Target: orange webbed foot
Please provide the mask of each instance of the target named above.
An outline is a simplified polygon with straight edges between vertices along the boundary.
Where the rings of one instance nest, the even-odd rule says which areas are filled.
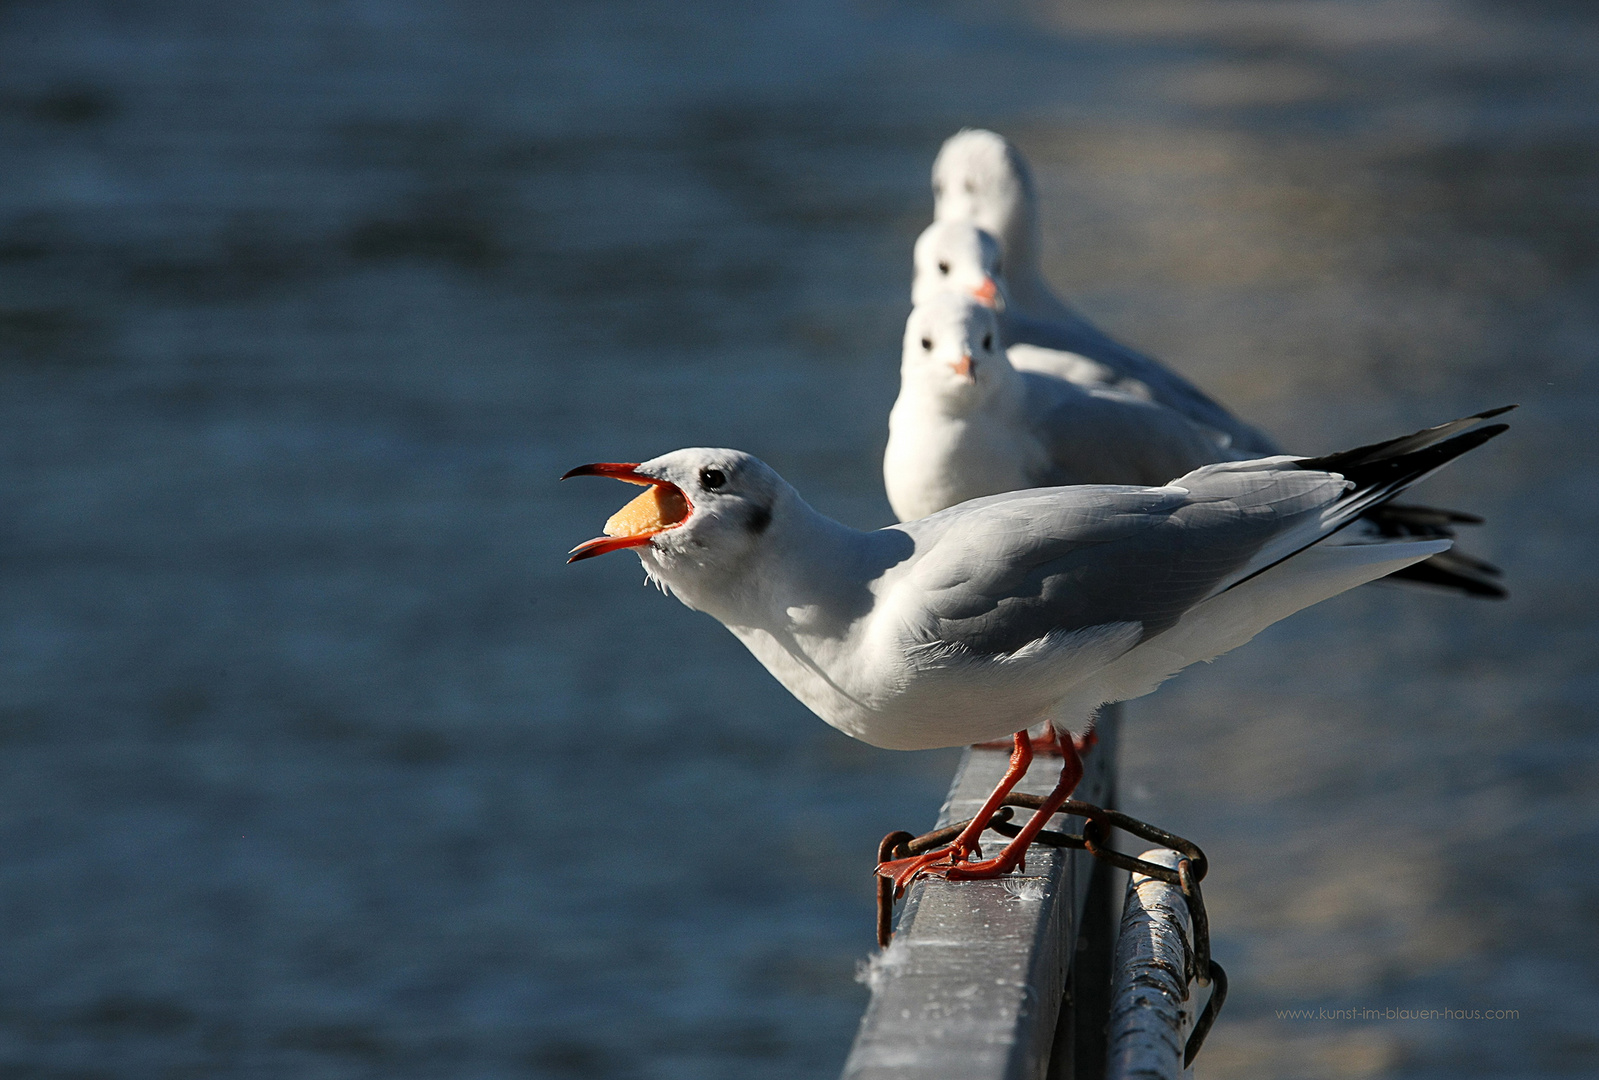
[[[881,863],[876,867],[876,873],[893,881],[896,898],[921,875],[928,874],[947,878],[952,870],[960,865],[961,858],[968,853],[954,845],[948,845],[917,855]]]

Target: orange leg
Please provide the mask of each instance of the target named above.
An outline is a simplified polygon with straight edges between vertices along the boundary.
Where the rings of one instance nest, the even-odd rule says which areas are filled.
[[[969,880],[995,878],[1018,868],[1024,868],[1027,849],[1049,819],[1071,795],[1082,778],[1084,769],[1076,746],[1076,740],[1062,738],[1059,742],[1064,760],[1060,778],[1055,788],[1013,839],[995,856],[988,860],[952,864],[943,874],[948,880]]]
[[[876,873],[894,881],[896,895],[924,872],[946,873],[968,855],[977,850],[978,838],[1002,804],[1003,800],[1025,774],[1033,759],[1031,741],[1027,730],[1015,733],[1012,756],[1005,774],[973,819],[948,846],[903,859],[879,863]]]
[[[1047,756],[1059,754],[1055,733],[1052,726],[1047,726],[1043,734],[1032,736],[1031,748],[1035,756]],[[998,739],[972,744],[974,749],[1011,749],[1014,741],[1014,735],[1011,740]]]

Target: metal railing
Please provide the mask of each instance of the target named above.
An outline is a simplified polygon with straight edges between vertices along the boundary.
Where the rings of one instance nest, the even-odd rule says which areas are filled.
[[[1067,832],[1046,831],[1028,852],[1026,870],[992,881],[919,880],[909,888],[892,942],[868,962],[863,973],[873,995],[843,1073],[845,1080],[1093,1080],[1106,1076],[1181,1076],[1225,997],[1225,977],[1209,956],[1208,930],[1198,883],[1205,873],[1204,855],[1194,844],[1112,810],[1119,711],[1112,706],[1099,718],[1099,743],[1085,758],[1085,774],[1069,807],[1086,816],[1061,815]],[[937,823],[942,830],[971,817],[1007,767],[1008,752],[974,747],[965,754]],[[1040,755],[1006,803],[1033,807],[1058,779],[1059,759]],[[1136,860],[1110,848],[1111,826],[1163,845]],[[1190,983],[1213,987],[1204,1010],[1196,1014]],[[1135,871],[1122,904],[1122,882],[1128,869]],[[881,910],[880,933],[887,937],[889,911]],[[1001,821],[996,828],[1014,834],[1015,826]]]

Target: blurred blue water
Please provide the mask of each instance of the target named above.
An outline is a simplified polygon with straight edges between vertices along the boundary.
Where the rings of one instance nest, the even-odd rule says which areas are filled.
[[[1428,497],[1491,516],[1470,547],[1508,567],[1515,597],[1497,606],[1374,588],[1323,605],[1131,709],[1124,783],[1130,808],[1201,841],[1217,866],[1207,892],[1235,994],[1206,1064],[1234,1076],[1533,1075],[1596,1067],[1595,861],[1594,362],[1599,346],[1599,23],[1585,6],[1387,0],[1019,5],[999,12],[955,4],[279,3],[12,3],[0,8],[0,838],[0,1067],[15,1076],[821,1077],[837,1072],[864,999],[853,966],[871,947],[869,860],[882,832],[930,822],[954,757],[881,753],[837,735],[796,705],[719,626],[646,589],[630,557],[561,565],[620,501],[604,484],[555,486],[568,466],[711,443],[760,453],[825,511],[863,527],[890,520],[877,472],[908,294],[910,243],[931,211],[925,176],[940,139],[964,123],[1005,130],[1033,156],[1046,197],[1049,271],[1091,313],[1295,444],[1321,451],[1517,399],[1516,431],[1429,484]],[[1503,1024],[1291,1024],[1274,1010],[1303,1005],[1519,1009]]]

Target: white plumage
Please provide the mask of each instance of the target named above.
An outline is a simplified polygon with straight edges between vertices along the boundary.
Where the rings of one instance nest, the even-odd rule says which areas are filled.
[[[1447,549],[1446,539],[1347,546],[1320,544],[1367,509],[1503,429],[1500,424],[1457,435],[1474,418],[1394,442],[1313,461],[1286,457],[1206,466],[1161,487],[1088,486],[1024,490],[967,502],[928,517],[867,533],[819,515],[768,466],[740,451],[698,448],[675,451],[639,465],[586,466],[579,470],[670,488],[684,509],[679,519],[582,544],[574,559],[624,545],[636,549],[649,575],[689,606],[718,618],[799,699],[831,725],[874,745],[903,749],[956,745],[1011,735],[1045,719],[1060,731],[1082,732],[1099,704],[1143,695],[1184,666],[1225,653],[1294,611]]]

